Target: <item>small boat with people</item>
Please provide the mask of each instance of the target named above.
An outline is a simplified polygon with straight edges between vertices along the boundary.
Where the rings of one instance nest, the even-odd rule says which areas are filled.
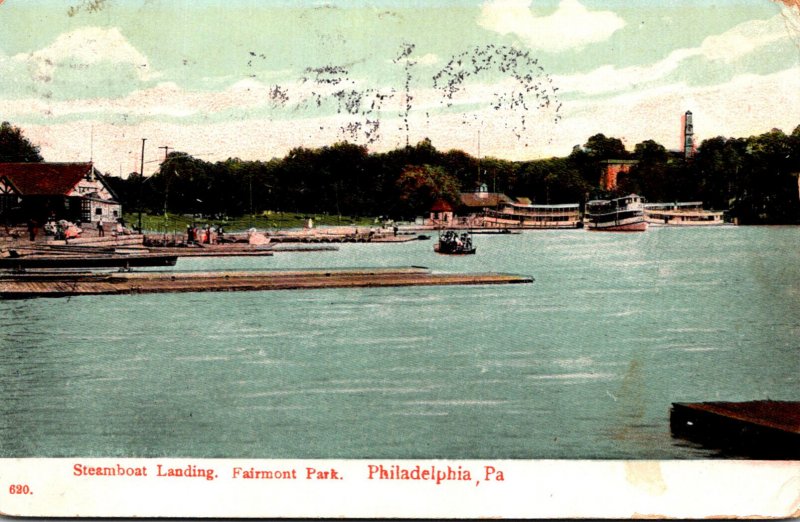
[[[646,231],[648,227],[648,222],[645,216],[643,198],[635,194],[631,194],[623,197],[606,200],[591,200],[586,205],[586,214],[585,218],[586,226],[589,230],[633,232]]]
[[[451,255],[466,255],[475,254],[477,249],[472,242],[472,237],[470,232],[466,231],[459,233],[454,230],[446,230],[440,234],[438,243],[434,245],[434,251],[440,254]]]

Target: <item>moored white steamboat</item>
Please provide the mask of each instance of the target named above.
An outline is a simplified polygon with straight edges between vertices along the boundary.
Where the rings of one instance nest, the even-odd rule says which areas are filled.
[[[643,199],[634,193],[624,197],[607,200],[595,200],[587,202],[585,220],[586,226],[589,230],[606,231],[637,232],[646,231],[648,226],[644,211]]]

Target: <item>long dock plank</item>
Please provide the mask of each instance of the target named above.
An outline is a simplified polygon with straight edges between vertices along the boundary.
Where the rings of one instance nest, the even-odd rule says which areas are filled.
[[[766,401],[726,402],[673,403],[670,417],[670,423],[673,436],[691,441],[735,455],[769,459],[800,459],[800,401]]]
[[[250,248],[232,248],[228,247],[220,248],[210,248],[206,247],[194,248],[184,247],[186,248],[152,247],[147,247],[150,252],[161,254],[175,255],[179,257],[240,257],[263,256],[274,256],[273,252],[269,250]]]
[[[0,277],[0,298],[62,297],[85,295],[233,291],[248,291],[337,288],[466,285],[532,283],[534,278],[519,275],[490,273],[466,274],[435,274],[424,268],[410,267],[395,269],[354,269],[256,272],[198,272],[194,273],[160,272],[119,273],[100,278],[89,275],[82,277],[76,276],[69,279],[37,279],[33,277]]]

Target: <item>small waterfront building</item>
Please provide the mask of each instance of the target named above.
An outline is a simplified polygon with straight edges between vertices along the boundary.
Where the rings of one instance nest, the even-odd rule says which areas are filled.
[[[0,163],[0,211],[4,222],[22,223],[34,218],[41,224],[52,218],[58,220],[63,219],[77,223],[88,223],[100,221],[112,222],[121,217],[121,205],[117,200],[116,196],[101,174],[96,171],[91,162],[77,163],[28,162],[30,163]]]
[[[442,199],[438,199],[432,206],[430,210],[430,223],[434,225],[449,225],[453,221],[454,215],[454,209],[448,202]]]
[[[461,193],[457,214],[461,216],[465,216],[482,214],[486,209],[497,209],[507,203],[513,203],[513,199],[502,193],[489,192],[487,186],[484,182],[473,192],[469,192]]]

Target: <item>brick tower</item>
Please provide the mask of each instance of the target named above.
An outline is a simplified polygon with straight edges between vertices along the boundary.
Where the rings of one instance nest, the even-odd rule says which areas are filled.
[[[693,156],[695,151],[694,137],[692,115],[692,111],[686,111],[683,118],[683,149],[685,158],[689,158]]]

